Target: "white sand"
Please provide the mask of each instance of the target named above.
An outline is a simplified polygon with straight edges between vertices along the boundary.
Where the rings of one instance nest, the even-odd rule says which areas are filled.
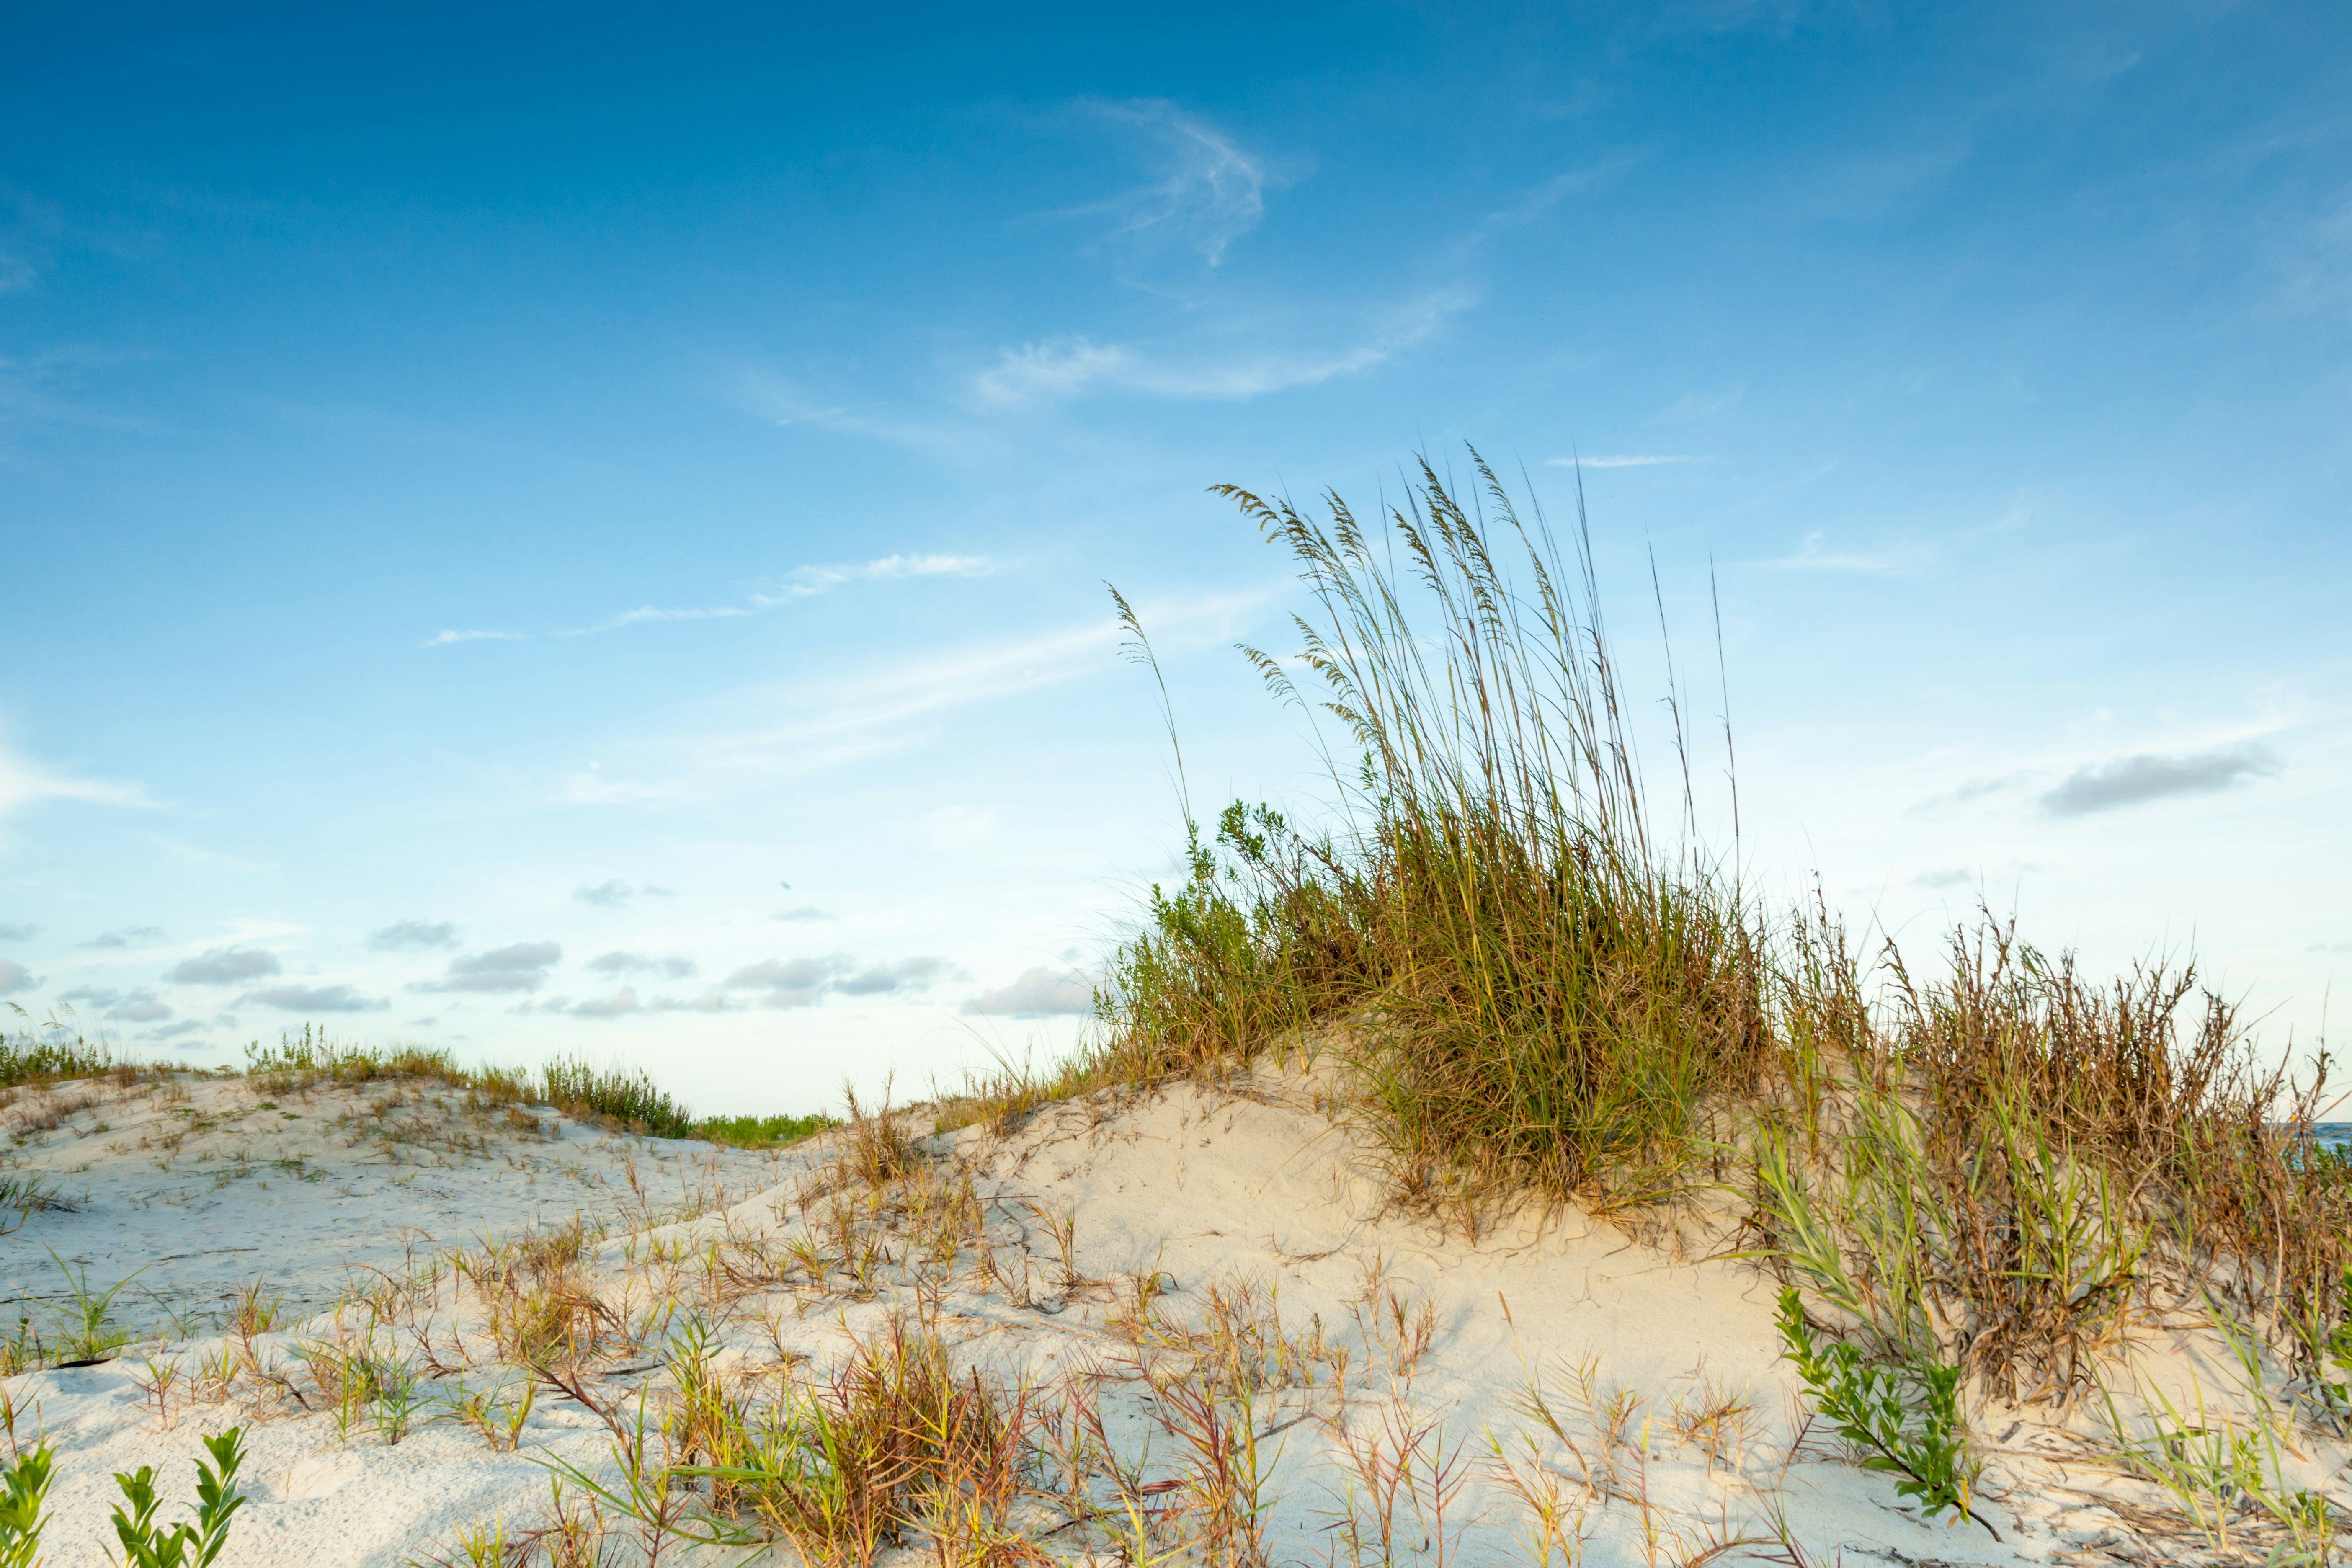
[[[1275,1563],[1341,1562],[1350,1480],[1343,1452],[1427,1428],[1414,1453],[1444,1483],[1398,1504],[1397,1562],[1527,1562],[1527,1510],[1501,1481],[1495,1448],[1580,1481],[1564,1489],[1591,1564],[1689,1563],[1716,1540],[1766,1532],[1776,1511],[1805,1563],[2201,1560],[2154,1489],[2098,1464],[2087,1412],[1978,1410],[1973,1418],[1989,1463],[1978,1505],[2007,1540],[1969,1522],[1931,1524],[1819,1433],[1790,1453],[1797,1386],[1772,1330],[1773,1289],[1748,1264],[1691,1258],[1586,1220],[1504,1231],[1473,1242],[1387,1206],[1364,1148],[1303,1102],[1296,1080],[1259,1079],[1241,1094],[1187,1088],[1129,1104],[1104,1098],[1048,1108],[1002,1143],[976,1129],[933,1142],[940,1162],[964,1161],[988,1206],[993,1275],[969,1251],[933,1310],[960,1363],[1003,1378],[1102,1371],[1107,1429],[1159,1476],[1181,1472],[1180,1447],[1151,1421],[1138,1367],[1171,1353],[1117,1327],[1118,1301],[1151,1276],[1172,1279],[1161,1342],[1250,1291],[1261,1330],[1276,1309],[1296,1374],[1258,1396],[1251,1413],[1271,1462],[1267,1541]],[[320,1414],[177,1403],[163,1420],[136,1384],[136,1360],[10,1379],[22,1439],[43,1431],[60,1457],[47,1560],[56,1568],[100,1563],[114,1470],[154,1463],[171,1497],[189,1493],[199,1433],[248,1422],[250,1493],[223,1564],[394,1564],[446,1551],[457,1529],[498,1513],[515,1525],[545,1521],[551,1490],[534,1454],[596,1467],[609,1447],[593,1415],[560,1398],[541,1399],[517,1457],[447,1423],[416,1428],[394,1447]],[[541,1167],[534,1190],[519,1150],[446,1169],[352,1164],[313,1184],[244,1179],[185,1194],[186,1209],[144,1231],[144,1245],[192,1253],[187,1220],[201,1199],[205,1248],[233,1236],[262,1249],[173,1279],[213,1289],[246,1273],[325,1279],[345,1258],[401,1257],[367,1205],[396,1199],[436,1237],[562,1212],[570,1190],[612,1201],[611,1185]],[[820,1368],[919,1300],[886,1268],[872,1293],[802,1284],[734,1300],[720,1322],[721,1363],[753,1387],[805,1356]],[[717,1212],[601,1245],[596,1283],[625,1315],[667,1288],[688,1295],[712,1245],[803,1231],[793,1184],[826,1154],[820,1143],[772,1161],[770,1189]],[[2144,1356],[2177,1389],[2194,1380],[2220,1420],[2234,1370],[2202,1342],[2150,1335]],[[2288,1479],[2352,1505],[2345,1445],[2300,1433]],[[94,1194],[134,1191],[152,1155],[98,1156],[81,1175]],[[400,1331],[446,1334],[472,1320],[446,1283]],[[601,1399],[667,1384],[646,1353],[603,1377]],[[1589,1367],[1591,1404],[1624,1403],[1615,1441],[1573,1403],[1576,1366]],[[107,1198],[79,1215],[43,1218],[48,1236],[127,1222]],[[1577,1454],[1527,1416],[1529,1379],[1547,1389]],[[1712,1431],[1693,1430],[1691,1413],[1725,1394],[1747,1402],[1743,1415]],[[541,1149],[550,1160],[619,1159],[620,1148],[573,1138]],[[139,1257],[128,1230],[75,1243],[94,1259]],[[278,1353],[332,1331],[324,1317],[265,1342]],[[361,1195],[283,1229],[347,1180]],[[744,1552],[671,1551],[664,1563],[739,1562]],[[1068,1287],[1054,1227],[1067,1222],[1078,1286]],[[1,1241],[13,1289],[27,1232]],[[1788,1561],[1768,1542],[1720,1560]],[[192,1363],[225,1342],[173,1345]],[[1442,1528],[1429,1500],[1452,1488]],[[935,1561],[920,1543],[889,1556]]]
[[[357,1273],[403,1269],[417,1250],[582,1215],[610,1225],[671,1215],[686,1205],[772,1184],[779,1156],[689,1142],[616,1136],[541,1108],[468,1110],[466,1093],[437,1083],[373,1084],[272,1093],[252,1079],[188,1077],[169,1095],[144,1081],[126,1089],[102,1081],[21,1093],[0,1112],[0,1174],[41,1178],[72,1206],[37,1212],[0,1243],[0,1332],[26,1315],[46,1332],[78,1277],[98,1290],[131,1279],[113,1306],[117,1321],[132,1328],[215,1325],[245,1283],[259,1279],[300,1318],[337,1299]]]

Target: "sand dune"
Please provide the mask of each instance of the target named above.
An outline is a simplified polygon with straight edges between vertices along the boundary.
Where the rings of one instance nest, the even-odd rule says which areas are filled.
[[[853,1129],[770,1157],[698,1153],[564,1127],[558,1137],[469,1124],[456,1106],[373,1113],[391,1090],[340,1090],[267,1112],[234,1086],[209,1086],[187,1105],[87,1107],[116,1125],[45,1147],[89,1195],[79,1213],[45,1215],[3,1243],[11,1289],[38,1281],[26,1247],[88,1258],[93,1284],[136,1258],[191,1300],[265,1271],[299,1300],[322,1301],[350,1267],[385,1270],[368,1298],[246,1340],[220,1333],[137,1347],[106,1364],[10,1378],[18,1441],[46,1436],[59,1457],[47,1561],[57,1568],[102,1562],[116,1470],[152,1463],[171,1497],[188,1496],[201,1434],[245,1425],[248,1494],[223,1564],[388,1564],[454,1557],[465,1530],[498,1519],[514,1540],[556,1519],[549,1461],[614,1477],[612,1418],[671,1410],[705,1382],[751,1407],[815,1385],[892,1335],[937,1335],[956,1370],[1032,1410],[1041,1466],[1011,1524],[1056,1559],[1133,1562],[1139,1547],[1282,1563],[1756,1561],[1948,1563],[2225,1561],[2155,1486],[2118,1475],[2093,1410],[1976,1408],[1983,1525],[1927,1520],[1812,1424],[1775,1336],[1772,1282],[1694,1230],[1639,1234],[1577,1215],[1497,1226],[1475,1238],[1391,1205],[1367,1148],[1318,1109],[1306,1079],[1273,1076],[1049,1105],[1009,1131],[974,1127],[925,1140],[913,1170],[860,1178]],[[509,1359],[520,1305],[559,1279],[596,1304],[569,1330],[569,1372],[541,1381],[510,1452],[489,1426],[447,1418],[467,1395],[499,1389],[511,1414],[531,1375]],[[1207,1391],[1229,1436],[1256,1435],[1250,1550],[1204,1532],[1219,1516],[1185,1391]],[[2148,1330],[2140,1370],[2202,1397],[2210,1420],[2253,1430],[2226,1347]],[[458,1262],[391,1233],[408,1225],[442,1246],[578,1211],[615,1224],[605,1239]],[[397,1357],[417,1378],[403,1419],[365,1399],[337,1405],[317,1370],[337,1347]],[[2344,1443],[2290,1433],[2286,1479],[2351,1506]],[[1053,1434],[1094,1410],[1111,1468],[1056,1481]],[[794,1561],[792,1549],[669,1545],[661,1562]],[[1123,1467],[1154,1517],[1123,1545],[1110,1472]],[[606,1510],[606,1562],[643,1562],[642,1531]],[[664,1202],[733,1188],[708,1211],[653,1225]],[[442,1138],[350,1134],[407,1114]],[[2244,1517],[2232,1545],[2260,1562],[2273,1537]],[[138,1142],[189,1128],[166,1170]],[[883,1558],[940,1559],[919,1534],[884,1547]],[[155,1366],[175,1359],[181,1380],[157,1394]]]

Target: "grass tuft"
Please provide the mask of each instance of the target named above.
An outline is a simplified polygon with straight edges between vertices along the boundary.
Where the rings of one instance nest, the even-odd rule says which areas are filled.
[[[2005,1398],[2068,1400],[2093,1386],[2096,1359],[2160,1283],[2171,1300],[2202,1299],[2320,1378],[2331,1346],[2351,1342],[2352,1170],[2292,1136],[2326,1104],[2324,1051],[2300,1081],[2262,1061],[2232,1004],[2201,986],[2193,964],[2148,963],[2104,982],[2021,940],[1989,912],[1951,936],[1939,971],[1916,972],[1894,944],[1862,952],[1824,907],[1769,910],[1700,846],[1679,691],[1668,699],[1681,798],[1663,806],[1647,799],[1580,510],[1568,552],[1472,452],[1475,484],[1460,490],[1423,461],[1406,500],[1370,524],[1330,493],[1319,511],[1219,486],[1297,566],[1310,600],[1291,659],[1244,648],[1275,698],[1339,729],[1319,757],[1328,789],[1311,830],[1269,806],[1234,802],[1207,826],[1191,817],[1185,882],[1152,890],[1097,1001],[1104,1035],[1052,1081],[1012,1077],[958,1117],[1009,1116],[1044,1098],[1113,1083],[1222,1075],[1312,1040],[1339,1058],[1366,1125],[1386,1144],[1397,1195],[1478,1226],[1490,1205],[1529,1198],[1607,1212],[1650,1210],[1732,1180],[1748,1194],[1756,1256],[1812,1299],[1820,1321],[1927,1389],[1955,1368]],[[1114,591],[1133,656],[1158,672],[1139,621]]]

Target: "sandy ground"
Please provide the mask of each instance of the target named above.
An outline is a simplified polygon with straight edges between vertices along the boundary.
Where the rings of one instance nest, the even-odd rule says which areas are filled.
[[[0,1111],[0,1175],[39,1179],[65,1200],[0,1239],[0,1333],[26,1317],[46,1333],[78,1285],[100,1291],[125,1281],[113,1317],[133,1331],[215,1328],[244,1286],[257,1279],[298,1318],[310,1316],[373,1270],[404,1271],[418,1251],[583,1215],[609,1226],[644,1223],[773,1184],[780,1156],[688,1142],[618,1136],[542,1108],[480,1107],[442,1083],[333,1085],[273,1091],[250,1079],[189,1077],[170,1089],[102,1081],[21,1093]]]
[[[1995,1528],[1931,1521],[1806,1422],[1773,1329],[1773,1291],[1750,1266],[1577,1217],[1466,1237],[1389,1204],[1365,1149],[1314,1109],[1296,1079],[1053,1105],[1006,1135],[975,1128],[929,1142],[933,1194],[969,1178],[983,1227],[935,1268],[921,1265],[919,1199],[864,1200],[824,1172],[840,1134],[774,1159],[766,1188],[693,1217],[605,1238],[581,1265],[615,1321],[640,1324],[592,1356],[578,1398],[544,1394],[521,1423],[519,1452],[456,1422],[418,1420],[397,1436],[248,1382],[218,1397],[154,1395],[153,1355],[201,1365],[234,1342],[199,1337],[110,1363],[9,1379],[20,1441],[42,1433],[59,1455],[49,1564],[100,1563],[114,1470],[153,1463],[173,1496],[188,1492],[201,1433],[246,1424],[248,1495],[223,1565],[395,1564],[454,1554],[460,1531],[495,1517],[517,1531],[551,1521],[551,1459],[609,1475],[612,1446],[597,1409],[659,1408],[677,1393],[677,1335],[703,1334],[709,1362],[744,1398],[834,1366],[897,1321],[926,1323],[951,1347],[957,1368],[1059,1398],[1091,1390],[1108,1440],[1172,1508],[1197,1474],[1168,1394],[1171,1375],[1226,1377],[1256,1435],[1269,1563],[1540,1563],[1531,1494],[1559,1497],[1564,1532],[1550,1559],[1597,1564],[2263,1561],[2269,1545],[2246,1520],[2228,1554],[2200,1542],[2158,1492],[2105,1464],[2084,1412],[1976,1410],[1986,1469],[1977,1506]],[[611,1176],[565,1175],[563,1162],[654,1156],[574,1135],[442,1165],[314,1147],[319,1182],[179,1186],[187,1212],[142,1234],[184,1252],[198,1200],[211,1235],[299,1200],[320,1209],[302,1242],[261,1243],[250,1264],[298,1274],[290,1246],[406,1256],[356,1208],[326,1215],[337,1183],[460,1230],[554,1214],[576,1193],[623,1209]],[[490,1354],[487,1312],[446,1269],[379,1292],[367,1318],[423,1366],[423,1397],[520,1383]],[[112,1197],[44,1226],[114,1225],[163,1173],[136,1142],[79,1175]],[[2301,1432],[2279,1463],[2285,1480],[2352,1505],[2346,1447]],[[2165,1341],[2146,1359],[2223,1423],[2228,1369],[2196,1346]],[[351,1310],[258,1338],[257,1361],[301,1386],[301,1354],[354,1332]],[[1097,1533],[1068,1529],[1043,1538],[1050,1554],[1090,1565],[1127,1560]],[[793,1562],[790,1552],[670,1548],[662,1563]],[[415,1194],[470,1169],[511,1194],[438,1198]],[[885,1563],[940,1560],[919,1540],[885,1550]],[[702,1178],[684,1163],[660,1166],[674,1188]],[[103,1230],[79,1250],[135,1246]],[[645,1560],[616,1535],[604,1561]],[[22,1268],[20,1236],[5,1240],[11,1279]],[[1382,1506],[1380,1476],[1406,1476]]]

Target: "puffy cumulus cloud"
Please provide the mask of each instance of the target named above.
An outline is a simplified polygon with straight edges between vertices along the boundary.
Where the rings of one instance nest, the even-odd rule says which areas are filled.
[[[976,1016],[1026,1017],[1090,1014],[1093,1010],[1093,982],[1088,975],[1071,970],[1031,967],[1006,986],[971,997],[962,1005],[961,1012]]]
[[[62,993],[59,999],[68,1003],[79,1002],[100,1010],[105,1018],[133,1023],[157,1022],[173,1016],[173,1010],[155,996],[152,990],[140,988],[127,990],[110,987],[82,986]]]
[[[151,926],[126,926],[108,931],[79,944],[82,948],[96,950],[124,950],[146,946],[163,940],[165,934],[161,928]]]
[[[624,984],[608,996],[588,999],[573,1004],[569,1010],[573,1016],[587,1017],[614,1017],[639,1011],[641,1006],[635,987]]]
[[[638,890],[617,879],[610,879],[600,885],[593,886],[583,885],[575,889],[571,896],[574,900],[602,907],[617,907],[625,905]]]
[[[656,973],[669,979],[689,978],[698,972],[695,962],[681,956],[651,956],[617,950],[603,954],[588,962],[586,968],[597,973],[615,976],[630,973]]]
[[[276,953],[255,948],[225,947],[213,949],[181,962],[165,972],[163,979],[173,984],[234,984],[279,973],[282,968]]]
[[[562,958],[562,947],[554,942],[518,943],[451,960],[443,980],[411,984],[410,989],[425,992],[497,994],[514,994],[537,990],[546,980],[548,970]]]
[[[2040,799],[2044,812],[2056,816],[2076,816],[2126,807],[2164,798],[2220,793],[2242,782],[2274,776],[2283,770],[2279,759],[2266,745],[2251,743],[2187,754],[2135,754],[2081,768]]]
[[[886,963],[862,963],[844,953],[822,957],[763,961],[737,969],[722,984],[723,989],[758,991],[764,1005],[787,1008],[814,1005],[829,993],[858,996],[884,995],[923,990],[959,972],[943,957],[919,956]]]
[[[952,966],[942,957],[912,957],[894,963],[869,965],[840,978],[833,987],[845,994],[859,995],[886,994],[906,990],[926,989],[949,973]]]
[[[173,1024],[149,1032],[144,1037],[156,1042],[182,1039],[188,1036],[200,1033],[211,1026],[202,1021],[191,1019]],[[191,1042],[184,1048],[190,1048],[203,1042]]]
[[[639,1013],[718,1013],[742,1011],[751,1004],[716,990],[690,999],[664,996],[641,996],[633,985],[624,984],[607,995],[578,999],[559,995],[521,1003],[509,1010],[517,1014],[551,1014],[585,1018],[615,1018]]]
[[[376,930],[369,934],[368,946],[378,951],[428,951],[452,949],[457,944],[459,930],[453,922],[404,920]]]
[[[367,997],[347,984],[315,986],[291,984],[248,992],[237,998],[238,1005],[256,1003],[283,1011],[299,1013],[348,1013],[383,1010],[391,1006],[387,999]]]
[[[0,996],[6,996],[38,988],[43,983],[41,977],[33,975],[23,964],[0,958]]]
[[[0,941],[28,941],[37,936],[43,928],[35,924],[0,921]]]

